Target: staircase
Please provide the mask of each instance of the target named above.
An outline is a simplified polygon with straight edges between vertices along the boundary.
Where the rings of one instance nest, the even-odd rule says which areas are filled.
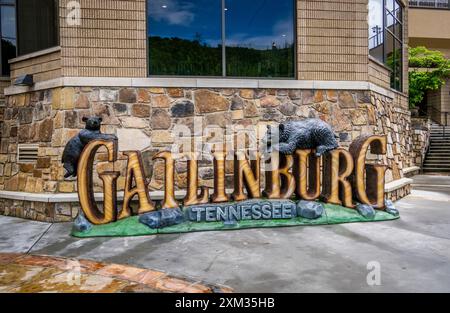
[[[431,127],[431,132],[430,147],[425,159],[423,167],[423,172],[450,172],[450,126],[445,127],[445,135],[443,132],[443,127],[437,124],[433,123]]]

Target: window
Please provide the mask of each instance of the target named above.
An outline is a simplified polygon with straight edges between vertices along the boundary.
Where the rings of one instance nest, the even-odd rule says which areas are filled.
[[[147,16],[149,63],[149,75],[156,75],[245,77],[257,77],[290,78],[295,76],[294,32],[295,0],[147,0]]]
[[[397,90],[402,90],[403,66],[403,8],[397,0],[369,0],[369,49],[370,55],[387,65],[391,70],[391,87]]]
[[[1,55],[1,64],[0,66],[1,76],[9,76],[10,68],[8,60],[16,57],[16,21],[15,0],[0,0],[0,27],[1,47],[0,51]]]
[[[17,27],[19,36],[18,37],[18,54],[22,55],[56,46],[58,45],[57,20],[57,0],[17,0],[17,16],[18,20]]]

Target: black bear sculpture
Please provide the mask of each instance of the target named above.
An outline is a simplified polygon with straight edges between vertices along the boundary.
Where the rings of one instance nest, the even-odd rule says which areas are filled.
[[[277,127],[268,126],[268,130],[266,136],[263,141],[266,151],[270,153],[274,149],[283,154],[292,154],[298,149],[316,149],[316,155],[321,156],[327,152],[338,148],[337,137],[330,125],[320,119],[313,118],[297,121],[290,121],[282,123]]]
[[[82,121],[86,124],[85,129],[81,130],[78,135],[72,138],[67,144],[64,149],[62,158],[62,162],[66,171],[64,178],[75,177],[77,176],[77,170],[78,160],[82,151],[86,145],[90,142],[94,140],[117,140],[117,137],[115,135],[107,134],[102,134],[100,130],[102,118],[98,117],[83,117]]]

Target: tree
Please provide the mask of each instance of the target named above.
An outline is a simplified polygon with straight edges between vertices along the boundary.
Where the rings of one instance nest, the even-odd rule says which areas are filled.
[[[450,77],[450,61],[439,51],[430,50],[422,46],[409,49],[409,67],[412,69],[409,73],[409,107],[412,109],[422,102],[427,91],[437,90],[443,85],[445,84],[445,78]]]

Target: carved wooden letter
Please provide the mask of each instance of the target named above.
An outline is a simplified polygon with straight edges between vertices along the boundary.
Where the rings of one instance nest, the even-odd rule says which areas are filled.
[[[117,220],[117,180],[120,175],[120,172],[109,171],[99,174],[99,175],[103,182],[103,194],[104,192],[103,209],[104,213],[105,223],[109,223]]]
[[[313,150],[308,149],[308,150],[296,150],[294,171],[297,182],[296,194],[299,198],[310,201],[314,201],[320,197],[321,190],[320,163],[320,158],[315,156]]]
[[[214,193],[211,200],[215,203],[225,202],[229,201],[229,197],[226,193],[225,186],[225,152],[216,152],[213,154],[214,158]]]
[[[271,157],[271,163],[272,171],[266,171],[266,187],[264,191],[265,196],[270,199],[289,199],[293,194],[295,190],[295,180],[293,175],[289,171],[293,165],[293,157],[290,155],[285,155],[278,153],[273,153]]]
[[[136,194],[139,199],[139,205],[138,214],[142,214],[156,210],[155,207],[149,196],[148,184],[145,175],[140,151],[128,151],[124,153],[128,158],[127,170],[122,211],[119,213],[119,220],[131,216],[132,211],[130,206],[130,202]]]
[[[175,163],[171,152],[161,152],[154,156],[153,160],[158,159],[164,159],[165,163],[165,187],[164,198],[162,204],[162,209],[166,209],[177,208],[180,206],[175,199],[174,191]]]
[[[98,225],[110,223],[115,221],[117,216],[116,203],[116,181],[119,175],[117,172],[105,172],[100,176],[103,181],[104,199],[104,212],[102,213],[98,208],[95,201],[93,187],[93,181],[92,176],[94,159],[96,153],[101,146],[106,146],[108,153],[108,162],[114,162],[117,158],[117,141],[115,140],[108,141],[100,140],[95,140],[86,145],[79,159],[77,175],[78,179],[77,183],[78,187],[78,194],[81,208],[83,211],[87,219],[93,224]]]
[[[367,152],[368,152],[369,146],[372,154],[386,154],[387,146],[387,141],[386,136],[363,136],[354,141],[350,146],[350,152],[354,158],[355,166],[353,177],[354,187],[357,199],[362,203],[371,205],[375,208],[381,210],[385,208],[384,194],[385,178],[385,172],[388,166],[377,164],[365,164]]]
[[[249,162],[243,152],[236,152],[235,156],[234,165],[234,191],[232,195],[235,201],[241,201],[245,200],[249,197],[252,198],[261,198],[260,183],[260,159],[259,155],[256,156],[256,160],[252,160]],[[244,192],[244,186],[248,192],[248,196]]]
[[[193,205],[204,204],[208,203],[209,197],[209,189],[202,185],[200,195],[198,195],[198,163],[195,158],[193,153],[189,153],[188,156],[189,156],[188,165],[187,194],[184,200],[184,205],[186,206]]]
[[[343,205],[350,208],[354,208],[355,206],[352,201],[352,189],[351,184],[347,179],[352,173],[354,167],[352,155],[344,149],[338,149],[324,155],[323,187],[323,195],[328,203]]]

